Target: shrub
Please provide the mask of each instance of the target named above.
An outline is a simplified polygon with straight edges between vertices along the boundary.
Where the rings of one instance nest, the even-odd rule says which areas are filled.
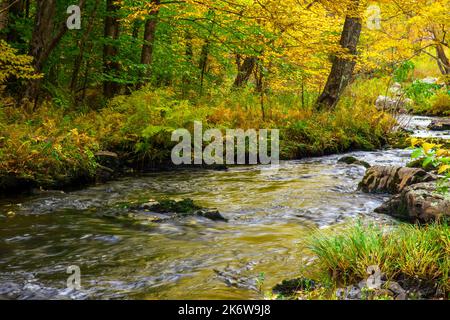
[[[440,91],[439,93],[434,96],[431,100],[431,107],[429,111],[429,114],[436,116],[441,116],[450,115],[450,92],[446,92]]]
[[[31,115],[18,108],[12,107],[1,107],[0,130],[0,176],[13,176],[34,181],[41,185],[47,186],[62,183],[70,182],[83,176],[88,177],[94,174],[96,165],[93,153],[98,149],[98,144],[95,138],[76,127],[69,116],[49,105],[44,105]]]
[[[388,280],[397,280],[402,278],[420,280],[431,283],[437,283],[441,289],[448,293],[450,289],[449,273],[450,265],[450,230],[448,224],[436,224],[421,226],[402,224],[389,230],[373,224],[365,225],[359,222],[338,233],[321,231],[314,234],[308,241],[308,248],[318,257],[318,267],[323,274],[330,276],[335,283],[353,284],[368,277],[367,270],[368,266],[378,266]]]

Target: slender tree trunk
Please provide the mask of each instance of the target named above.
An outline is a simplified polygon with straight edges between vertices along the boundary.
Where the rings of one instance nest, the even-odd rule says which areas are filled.
[[[193,62],[193,53],[192,36],[191,32],[188,29],[185,34],[186,43],[185,52],[186,60],[191,66]],[[190,85],[191,81],[191,77],[188,75],[183,75],[183,80],[182,78],[183,86],[183,92],[185,95],[187,87]]]
[[[147,78],[150,76],[150,72],[149,72],[153,57],[153,51],[156,31],[157,23],[157,17],[159,12],[159,8],[160,0],[153,0],[151,1],[154,6],[150,12],[144,26],[144,40],[142,48],[141,57],[141,64],[148,65],[148,72],[142,77]],[[142,85],[145,81],[141,81]]]
[[[79,73],[83,62],[85,49],[87,40],[92,31],[100,2],[100,0],[96,0],[93,11],[91,16],[86,30],[82,38],[79,42],[79,54],[75,59],[72,74],[70,86],[71,91],[75,91],[77,85]]]
[[[85,63],[85,70],[84,74],[83,83],[81,90],[82,92],[80,101],[85,101],[89,75],[89,71],[90,69],[91,63],[89,59],[87,59]],[[91,47],[89,50],[91,51],[92,49],[92,44]]]
[[[265,120],[264,96],[265,95],[264,80],[264,75],[262,61],[260,61],[257,65],[255,61],[256,66],[255,68],[254,75],[256,83],[256,91],[259,95],[260,101],[260,106],[262,115],[262,119]]]
[[[211,8],[208,12],[207,16],[210,16],[211,21],[209,29],[209,33],[201,49],[199,61],[200,77],[200,95],[204,94],[203,93],[204,79],[207,72],[208,66],[208,59],[211,40],[211,38],[213,35],[215,19],[215,13]]]
[[[200,76],[200,85],[201,95],[203,91],[204,78],[207,71],[207,67],[209,51],[209,38],[203,45],[201,50],[199,62]]]
[[[26,0],[25,3],[25,17],[28,18],[29,18],[30,10],[30,5],[31,0]]]
[[[111,77],[117,75],[120,69],[120,65],[116,60],[119,50],[118,45],[114,42],[119,38],[120,30],[120,23],[117,15],[120,8],[116,0],[107,0],[106,7],[107,14],[105,18],[105,25],[104,36],[107,41],[103,49],[103,55],[104,73]],[[110,98],[117,94],[120,89],[120,85],[116,82],[112,80],[105,80],[103,84],[103,90],[105,98]]]
[[[331,109],[336,106],[343,91],[350,82],[356,63],[357,48],[362,28],[361,18],[357,17],[355,14],[359,4],[359,0],[353,0],[349,8],[351,15],[347,15],[341,37],[340,43],[341,47],[347,50],[352,57],[348,58],[337,57],[333,57],[333,62],[331,71],[324,89],[317,102],[318,107]]]
[[[5,30],[8,26],[8,17],[9,11],[8,6],[9,8],[9,4],[8,0],[0,0],[0,40],[6,40],[7,36],[7,33],[6,35]]]
[[[246,57],[242,63],[240,61],[240,57],[238,54],[237,59],[237,61],[238,73],[235,79],[233,87],[238,88],[243,87],[247,84],[250,77],[255,67],[257,59],[256,57]]]

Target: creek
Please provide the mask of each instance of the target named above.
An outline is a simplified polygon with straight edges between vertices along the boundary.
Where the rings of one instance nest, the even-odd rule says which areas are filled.
[[[298,276],[302,267],[311,262],[311,256],[304,251],[303,242],[316,228],[327,228],[354,218],[368,219],[387,223],[392,222],[391,218],[372,212],[389,196],[368,194],[357,191],[357,185],[364,175],[366,168],[337,162],[344,154],[291,161],[282,161],[277,169],[266,166],[233,167],[225,171],[183,170],[168,172],[153,172],[137,177],[128,177],[73,192],[46,192],[30,196],[0,200],[0,297],[21,299],[262,299],[261,290],[268,290],[281,280]],[[190,198],[203,207],[218,209],[228,222],[213,221],[200,217],[188,217],[155,223],[144,215],[126,219],[114,219],[114,209],[119,205],[164,198],[173,199]],[[396,149],[369,152],[352,152],[347,154],[374,165],[406,165],[411,151]],[[430,119],[425,117],[409,117],[406,125],[420,135],[447,137],[448,133],[435,133],[424,130]],[[81,291],[70,290],[66,288],[67,268],[72,265],[79,266],[81,271]]]

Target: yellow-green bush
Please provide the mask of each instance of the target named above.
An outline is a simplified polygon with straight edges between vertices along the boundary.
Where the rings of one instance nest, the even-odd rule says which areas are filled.
[[[0,112],[0,176],[13,176],[39,182],[40,185],[52,185],[56,183],[70,182],[83,176],[93,175],[95,170],[94,152],[98,149],[97,139],[84,132],[79,130],[74,124],[70,115],[66,115],[60,110],[56,109],[50,105],[46,104],[33,113],[27,113],[16,107],[1,107]]]
[[[431,107],[429,111],[430,114],[438,116],[439,115],[450,115],[450,94],[446,92],[439,92],[438,94],[434,96],[431,100]]]

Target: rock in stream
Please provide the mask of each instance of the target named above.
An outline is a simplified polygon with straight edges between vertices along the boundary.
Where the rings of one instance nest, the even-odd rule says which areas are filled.
[[[362,191],[368,193],[389,193],[394,195],[391,199],[375,210],[375,212],[387,214],[402,219],[414,222],[418,221],[427,223],[433,221],[442,219],[445,216],[450,216],[450,199],[438,191],[437,178],[435,175],[419,168],[414,168],[391,166],[374,166],[369,169],[359,186]]]

